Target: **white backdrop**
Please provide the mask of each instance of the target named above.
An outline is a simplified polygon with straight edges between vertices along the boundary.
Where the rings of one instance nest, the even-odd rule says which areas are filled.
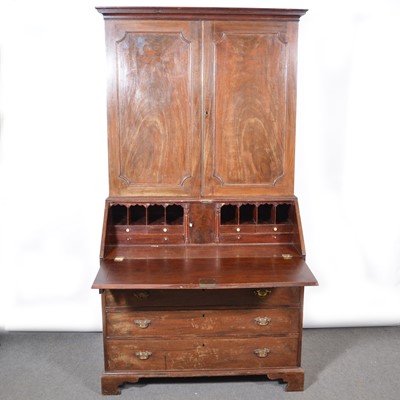
[[[396,0],[365,1],[347,0],[333,2],[309,1],[132,1],[90,1],[72,0],[66,3],[49,0],[1,0],[0,8],[0,330],[101,330],[100,296],[90,288],[97,271],[104,201],[108,194],[106,131],[106,81],[103,19],[93,6],[116,5],[210,6],[310,8],[309,12],[301,19],[299,43],[296,193],[299,198],[309,264],[319,281],[320,287],[305,289],[305,327],[387,325],[400,323],[400,178],[399,136],[400,132],[400,23],[400,2]]]

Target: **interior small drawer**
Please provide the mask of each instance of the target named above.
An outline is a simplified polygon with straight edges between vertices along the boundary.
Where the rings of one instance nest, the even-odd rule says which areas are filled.
[[[202,309],[213,306],[218,307],[222,306],[247,308],[271,307],[285,305],[299,305],[300,301],[300,287],[276,287],[277,288],[245,289],[204,289],[190,290],[186,289],[156,290],[105,290],[104,293],[106,307],[133,307],[137,309],[154,307],[159,308],[174,307],[183,309],[188,308],[195,308]]]
[[[256,231],[256,226],[254,225],[239,225],[241,226],[235,225],[221,225],[220,227],[219,225],[219,230],[220,234],[228,234],[249,233],[255,233]]]
[[[287,233],[289,234],[276,234],[274,233],[270,234],[262,233],[256,233],[252,234],[239,232],[235,234],[229,234],[220,235],[220,242],[223,243],[293,243],[293,234]]]
[[[167,233],[168,234],[184,234],[184,229],[183,225],[158,225],[154,226],[144,225],[116,225],[108,228],[108,233],[111,235],[115,234],[120,235],[137,233],[138,234],[158,234],[162,235]]]
[[[268,233],[273,234],[278,233],[292,233],[294,230],[294,224],[278,224],[274,225],[270,224],[261,224],[259,225],[220,225],[219,230],[220,234],[225,235],[225,234],[232,235],[251,233]]]
[[[246,309],[232,310],[204,310],[182,311],[131,311],[127,312],[117,311],[107,311],[106,316],[106,337],[152,337],[168,335],[173,336],[198,335],[258,335],[279,334],[298,333],[299,325],[299,310],[295,308],[284,308],[282,309],[262,309],[250,310]]]
[[[294,231],[294,227],[296,227],[292,224],[278,224],[274,225],[268,224],[259,224],[261,225],[256,225],[256,232],[259,233],[270,233],[274,234],[287,233],[293,233]]]
[[[167,231],[166,233],[152,234],[137,234],[133,233],[125,234],[108,235],[109,244],[116,245],[122,245],[145,244],[182,244],[185,242],[184,235],[170,234]]]
[[[167,339],[139,340],[132,341],[128,340],[107,340],[106,345],[106,352],[108,356],[106,362],[106,369],[110,371],[127,370],[181,370],[218,369],[222,370],[245,369],[250,370],[271,367],[293,367],[297,365],[298,337],[272,337],[242,338],[197,338],[189,339],[181,338],[174,340]]]

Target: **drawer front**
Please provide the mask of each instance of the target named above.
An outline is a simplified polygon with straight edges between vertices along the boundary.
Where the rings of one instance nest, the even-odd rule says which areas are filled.
[[[219,310],[175,311],[161,313],[157,311],[117,312],[107,312],[107,337],[154,337],[167,335],[172,336],[197,335],[255,335],[278,334],[297,333],[299,324],[299,310],[292,308],[280,309],[238,310]]]
[[[105,290],[104,294],[106,307],[133,307],[137,309],[153,307],[201,308],[214,306],[245,307],[250,307],[254,308],[275,306],[279,305],[299,305],[300,301],[300,287],[276,287],[278,288],[262,289],[257,290],[251,289],[242,289],[208,290],[204,289],[192,290],[177,290],[173,289],[169,290]]]
[[[225,234],[220,236],[220,242],[223,243],[289,243],[293,242],[293,234],[287,233],[289,234],[266,234],[260,233],[254,234],[250,234],[240,232],[231,235]]]
[[[108,235],[108,243],[114,245],[121,245],[144,244],[170,244],[168,243],[177,244],[182,244],[185,242],[184,235],[171,234],[167,233],[153,234],[146,234],[148,233],[140,234],[141,233],[133,234],[124,234]]]
[[[220,224],[219,229],[220,234],[228,234],[249,233],[255,233],[256,231],[256,225],[239,225],[241,226],[235,225],[221,225]]]
[[[215,338],[204,338],[169,340],[152,340],[118,341],[110,340],[106,343],[108,356],[106,363],[107,370],[119,371],[124,370],[169,370],[230,369],[257,369],[271,367],[287,367],[296,366],[298,337],[264,337],[262,338],[239,338],[235,339]]]
[[[281,233],[292,233],[294,230],[294,225],[290,224],[275,224],[277,225],[269,224],[259,224],[255,225],[219,225],[219,233],[222,235],[233,235],[250,233],[254,234],[255,233],[268,233],[272,234]]]
[[[112,234],[117,234],[117,235],[130,233],[131,234],[157,234],[161,235],[168,234],[184,234],[184,225],[153,225],[155,226],[147,225],[115,225],[109,228],[109,232]]]

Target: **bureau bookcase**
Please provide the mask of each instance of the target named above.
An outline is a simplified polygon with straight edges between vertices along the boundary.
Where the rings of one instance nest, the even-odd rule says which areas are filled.
[[[299,19],[306,10],[199,8],[98,8],[105,18],[108,77],[109,196],[106,200],[100,258],[100,269],[93,285],[102,295],[104,354],[104,372],[101,379],[103,394],[119,394],[121,385],[147,377],[171,377],[261,375],[286,382],[288,390],[304,390],[304,373],[301,367],[302,319],[304,286],[318,284],[305,262],[305,252],[298,202],[294,194],[297,30]]]

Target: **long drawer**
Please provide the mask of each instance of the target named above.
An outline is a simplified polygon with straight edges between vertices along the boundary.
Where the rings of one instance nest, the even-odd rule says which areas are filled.
[[[111,371],[155,370],[228,369],[256,369],[268,367],[287,367],[296,366],[298,337],[258,337],[256,338],[200,338],[172,340],[137,340],[133,341],[123,340],[107,340],[106,345],[106,370]]]
[[[267,289],[242,289],[212,290],[214,289],[182,290],[109,290],[105,290],[105,306],[109,308],[122,307],[133,307],[136,309],[144,309],[154,307],[171,307],[184,308],[188,307],[193,308],[202,308],[210,306],[246,307],[257,308],[261,307],[299,305],[300,301],[300,289],[297,287],[278,287]]]
[[[238,233],[234,234],[225,234],[220,236],[220,242],[223,243],[289,243],[293,242],[293,234],[289,233],[277,234],[273,234],[253,233],[255,234],[247,233]]]
[[[299,310],[295,308],[281,308],[283,309],[233,310],[205,310],[160,312],[156,311],[138,311],[126,312],[110,311],[106,313],[106,333],[108,337],[145,337],[197,335],[255,335],[297,333],[299,324]]]
[[[108,235],[108,240],[109,244],[116,245],[123,245],[146,244],[182,244],[185,242],[185,238],[183,234],[167,234],[169,233],[161,234],[139,234],[132,233],[128,234],[124,234]]]

